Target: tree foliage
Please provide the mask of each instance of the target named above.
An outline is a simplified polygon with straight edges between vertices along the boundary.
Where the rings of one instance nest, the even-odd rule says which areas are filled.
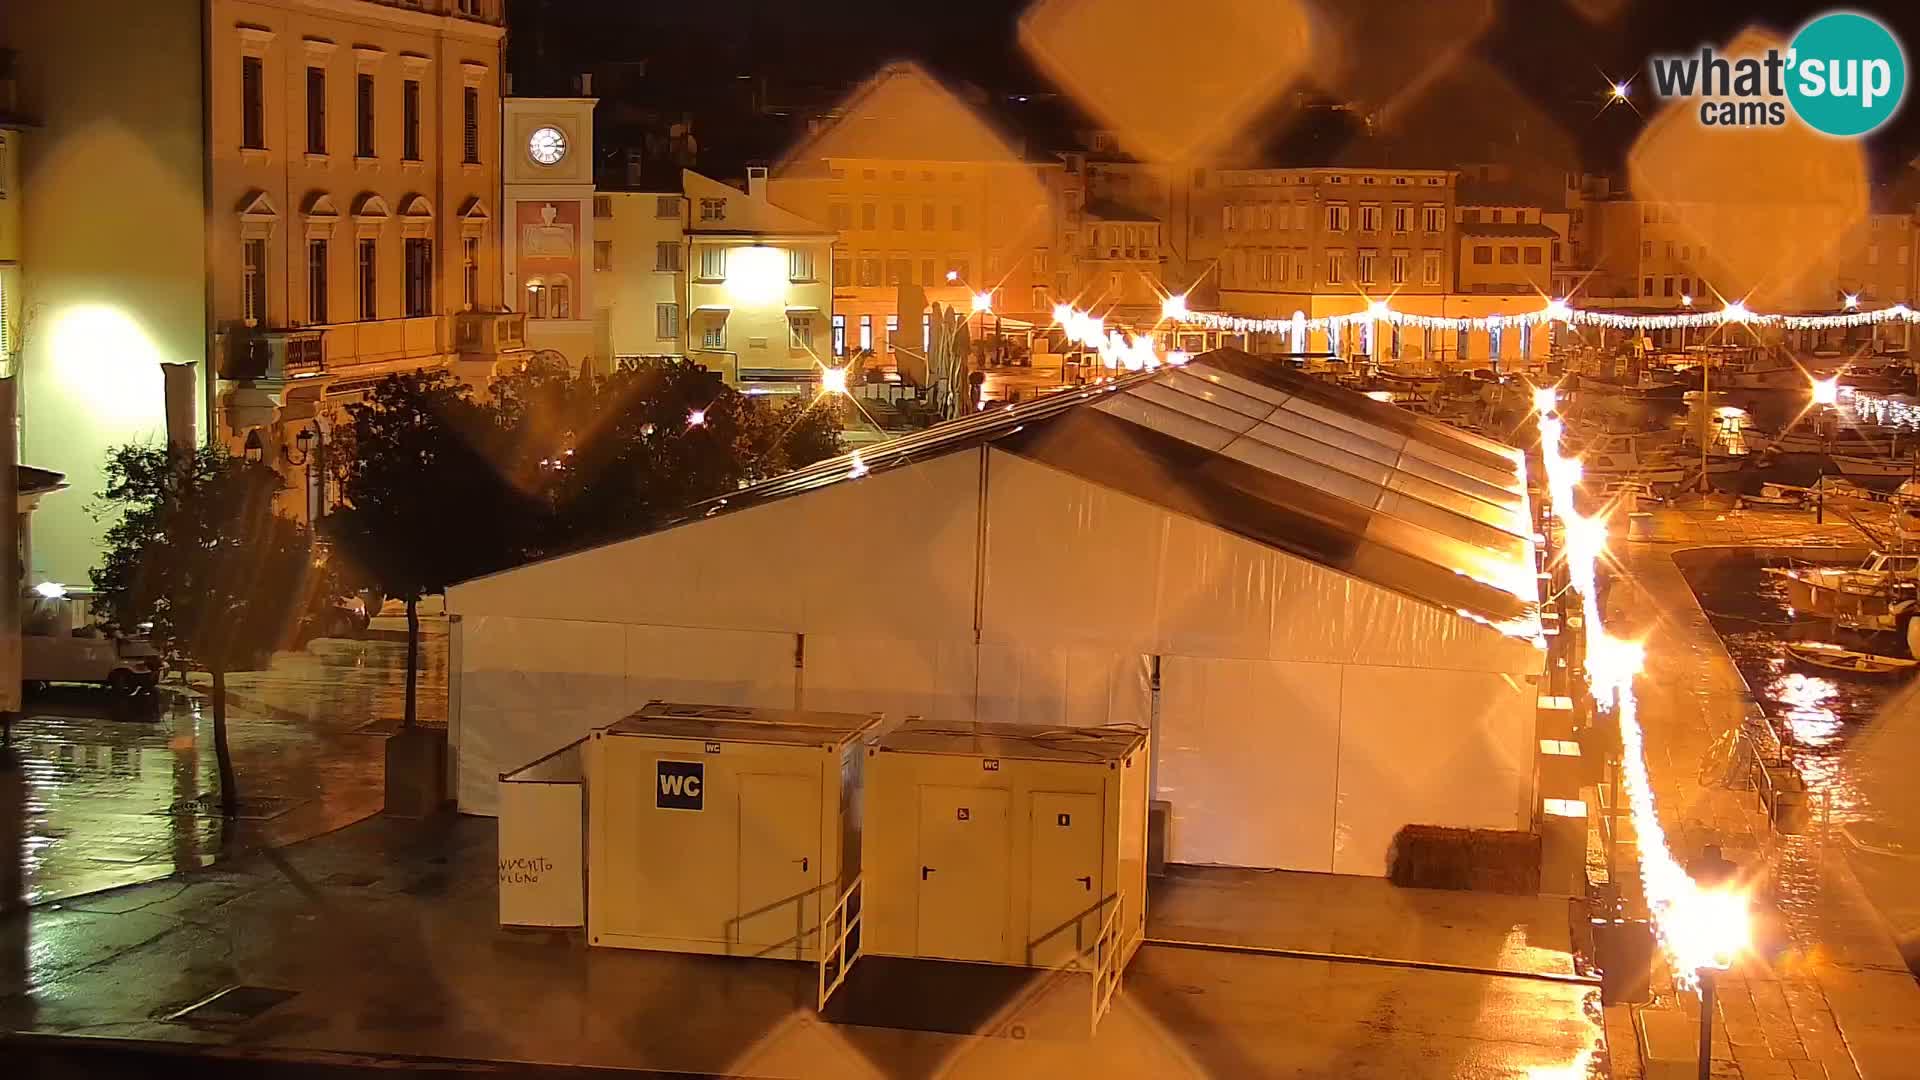
[[[514,561],[524,544],[534,506],[496,469],[499,437],[485,410],[473,401],[470,389],[442,370],[390,376],[374,386],[364,401],[347,405],[348,422],[335,428],[333,450],[338,467],[342,507],[325,518],[324,534],[390,596],[409,600],[444,589],[451,582],[495,570]]]
[[[266,465],[245,462],[212,445],[189,453],[171,447],[126,446],[110,452],[102,510],[118,515],[107,533],[103,563],[92,572],[95,612],[110,629],[126,633],[147,625],[156,647],[205,668],[212,676],[214,738],[223,808],[230,817],[237,811],[238,797],[227,740],[225,674],[262,665],[311,608],[315,591],[329,587],[314,565],[310,535],[302,526],[273,512],[273,501],[282,479]]]
[[[601,379],[534,370],[496,381],[490,409],[511,455],[507,470],[518,485],[536,493],[548,516],[529,555],[549,554],[655,528],[687,505],[840,453],[840,423],[836,401],[801,398],[779,406],[726,387],[710,372],[682,361],[645,361]]]
[[[312,591],[326,587],[313,565],[309,532],[297,523],[273,512],[273,500],[282,480],[270,467],[246,462],[210,445],[189,454],[169,447],[125,446],[110,452],[103,509],[118,515],[106,535],[106,554],[91,576],[96,591],[95,610],[109,628],[128,633],[148,622],[155,646],[184,655],[209,669],[241,670],[261,664],[306,612]]]

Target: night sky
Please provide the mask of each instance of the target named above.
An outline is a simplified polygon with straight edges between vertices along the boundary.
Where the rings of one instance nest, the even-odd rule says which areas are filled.
[[[912,5],[893,0],[708,0],[682,6],[639,0],[512,0],[515,64],[522,70],[536,49],[549,68],[642,58],[662,72],[675,63],[690,65],[688,79],[723,79],[749,72],[797,85],[829,85],[855,82],[889,59],[919,59],[947,80],[970,82],[993,91],[1019,91],[1048,85],[1021,56],[1015,26],[1026,0],[974,0],[952,5]],[[1614,108],[1595,116],[1609,75],[1632,79],[1642,108],[1650,97],[1645,60],[1651,54],[1696,50],[1703,43],[1721,43],[1748,25],[1767,26],[1786,36],[1814,15],[1843,8],[1872,14],[1890,26],[1908,48],[1910,65],[1920,46],[1920,4],[1887,0],[1847,5],[1760,0],[1737,4],[1646,0],[1465,0],[1492,5],[1492,22],[1471,49],[1468,61],[1497,73],[1549,118],[1587,168],[1615,169],[1642,122],[1629,110]],[[1868,140],[1882,175],[1920,154],[1920,112],[1911,86],[1902,113]],[[1318,0],[1346,21],[1392,20],[1414,0]],[[1177,44],[1191,56],[1206,46],[1198,40]],[[1395,57],[1381,56],[1377,67],[1391,70]]]

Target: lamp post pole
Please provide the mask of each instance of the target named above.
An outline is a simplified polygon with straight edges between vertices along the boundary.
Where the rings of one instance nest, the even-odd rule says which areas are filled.
[[[1711,1068],[1712,1031],[1716,991],[1715,972],[1707,967],[1696,972],[1700,985],[1700,1017],[1699,1042],[1697,1063],[1699,1080],[1711,1080]]]

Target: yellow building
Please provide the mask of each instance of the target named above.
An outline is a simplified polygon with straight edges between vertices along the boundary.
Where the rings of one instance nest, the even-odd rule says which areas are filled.
[[[820,371],[832,364],[829,331],[835,312],[833,233],[822,225],[768,202],[766,169],[750,169],[745,192],[688,170],[682,173],[687,251],[684,271],[685,355],[722,376],[730,384],[796,390],[816,380]]]
[[[594,195],[596,239],[595,293],[606,304],[607,354],[616,368],[646,357],[677,357],[685,354],[683,295],[687,251],[684,224],[685,206],[677,184],[655,184],[659,190],[599,192]]]
[[[1058,275],[1066,244],[1056,186],[1045,179],[1063,168],[1058,160],[1031,161],[980,118],[979,110],[911,65],[894,65],[872,78],[781,164],[768,186],[772,203],[824,224],[834,232],[835,344],[849,358],[869,349],[880,366],[925,355],[930,333],[927,311],[932,303],[971,312],[979,295],[1005,328],[1050,325],[1052,307],[1071,282]],[[976,343],[997,324],[983,313],[970,332]]]
[[[20,107],[42,121],[20,160],[24,261],[17,283],[22,311],[24,455],[67,474],[80,491],[100,491],[108,448],[165,437],[164,385],[175,388],[175,415],[237,450],[252,440],[289,475],[288,510],[320,503],[327,416],[386,372],[447,365],[480,382],[501,353],[520,349],[519,316],[502,314],[495,206],[499,191],[502,0],[219,0],[166,4],[103,0],[87,4],[0,3],[0,47],[14,48]],[[51,501],[38,520],[37,557],[55,580],[84,581],[105,528],[80,498]],[[324,432],[302,459],[297,434],[310,427]]]

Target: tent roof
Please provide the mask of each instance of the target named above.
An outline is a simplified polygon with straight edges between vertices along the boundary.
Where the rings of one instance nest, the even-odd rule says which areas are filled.
[[[988,444],[1418,599],[1530,636],[1536,626],[1537,585],[1523,455],[1517,450],[1233,350],[1221,348],[1180,367],[1130,374],[1085,390],[1057,393],[932,428],[861,453],[862,475]],[[691,508],[688,518],[706,517],[846,481],[857,471],[844,455]]]
[[[851,454],[822,462],[692,507],[674,525],[746,508],[987,444],[1078,478],[1523,637],[1537,633],[1537,577],[1521,452],[1229,348],[1202,354],[1187,365],[1121,375],[1111,381],[981,413],[861,450],[857,468]]]

